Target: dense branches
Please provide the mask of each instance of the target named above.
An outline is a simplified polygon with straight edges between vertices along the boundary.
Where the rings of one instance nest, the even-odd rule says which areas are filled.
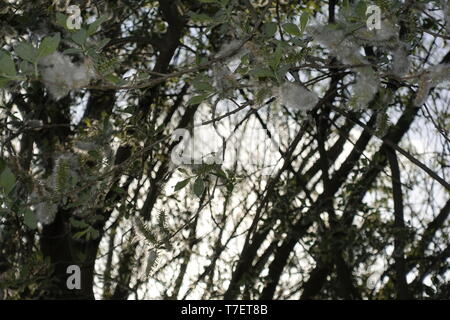
[[[385,1],[374,1],[382,10],[381,29],[367,29],[366,1],[305,1],[293,4],[274,0],[264,7],[253,6],[251,1],[173,1],[92,1],[91,5],[73,0],[82,9],[82,30],[70,30],[65,23],[66,16],[48,0],[30,1],[12,0],[0,5],[0,91],[1,160],[0,169],[0,296],[9,299],[71,298],[76,299],[183,298],[268,299],[438,299],[448,297],[449,241],[448,127],[450,54],[447,50],[449,17],[441,1],[393,1],[388,8]],[[67,267],[74,264],[81,267],[81,290],[67,289]],[[175,159],[190,159],[200,163],[176,163]]]

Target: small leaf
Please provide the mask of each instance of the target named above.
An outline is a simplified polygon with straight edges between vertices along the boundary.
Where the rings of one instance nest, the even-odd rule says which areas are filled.
[[[177,183],[175,186],[175,190],[173,191],[178,191],[182,189],[189,183],[190,179],[189,177],[188,179],[186,179]]]
[[[95,21],[88,26],[87,34],[90,36],[91,35],[95,34],[98,30],[98,29],[102,23],[108,20],[108,17],[104,15],[102,15]]]
[[[365,2],[366,1],[359,1],[356,6],[355,11],[356,15],[359,17],[364,18],[366,17],[367,5]]]
[[[94,228],[90,227],[88,229],[87,238],[88,240],[91,239],[95,240],[96,239],[100,236],[100,234],[98,230]]]
[[[105,80],[106,80],[116,85],[119,85],[122,81],[122,79],[112,74],[110,74],[105,76],[104,75]]]
[[[217,167],[215,172],[217,176],[221,177],[225,179],[228,179],[226,173],[219,167]]]
[[[214,164],[210,164],[204,163],[196,170],[195,170],[197,174],[204,174],[208,173],[212,170],[213,170],[215,166]]]
[[[270,61],[269,60],[270,65],[273,69],[277,69],[277,68],[279,65],[283,56],[283,51],[282,47],[278,45]]]
[[[7,76],[11,76],[13,77],[17,75],[15,65],[13,60],[10,54],[5,51],[1,50],[3,51],[0,51],[0,74]]]
[[[10,192],[13,188],[16,182],[16,179],[12,171],[7,167],[3,170],[3,171],[0,176],[0,186],[4,188],[5,194],[9,194]]]
[[[197,53],[196,58],[196,64],[199,65],[206,65],[209,61],[208,57],[199,55]]]
[[[274,36],[277,30],[277,24],[273,22],[265,23],[263,27],[265,35],[270,38]]]
[[[67,25],[68,16],[64,14],[57,12],[56,15],[56,24],[62,27],[66,30],[68,30]]]
[[[200,96],[195,96],[191,98],[188,102],[188,105],[194,105],[199,104],[205,100],[208,96],[209,95],[198,95]]]
[[[283,25],[283,29],[288,33],[295,36],[300,36],[301,34],[300,30],[299,30],[298,26],[292,23],[288,23]]]
[[[64,49],[63,54],[71,55],[72,54],[78,54],[83,53],[83,50],[78,48],[70,48],[65,50]]]
[[[86,30],[83,28],[81,28],[74,33],[71,38],[77,44],[81,46],[84,46],[86,42],[87,38],[88,35]]]
[[[209,83],[202,81],[197,81],[193,82],[193,84],[196,89],[200,91],[214,91],[214,87],[209,84]]]
[[[4,88],[9,84],[11,83],[11,80],[0,76],[0,88]]]
[[[86,222],[82,220],[78,220],[71,217],[70,220],[71,225],[76,228],[83,229],[88,227],[89,226]]]
[[[11,80],[0,76],[0,88],[3,88],[7,86],[11,81]]]
[[[178,168],[178,172],[179,171],[184,174],[187,175],[189,175],[188,171],[186,169],[182,168]]]
[[[73,239],[81,239],[89,230],[90,229],[85,229],[85,230],[78,232],[73,235]]]
[[[59,45],[60,41],[60,35],[58,32],[55,36],[51,37],[45,37],[42,41],[39,47],[38,52],[38,58],[41,58],[50,55],[56,51]]]
[[[203,194],[204,188],[204,181],[199,177],[198,177],[195,182],[193,188],[194,193],[199,197]]]
[[[213,18],[205,14],[201,13],[202,14],[193,13],[191,15],[190,13],[191,19],[195,22],[197,22],[204,23],[213,21]]]
[[[29,228],[33,230],[37,228],[37,220],[36,216],[30,209],[26,209],[24,212],[24,217],[23,215],[24,220],[24,224]]]
[[[266,77],[273,77],[273,72],[268,68],[258,68],[253,70],[249,73],[252,75],[259,78]]]
[[[22,61],[20,64],[20,69],[22,73],[27,74],[32,74],[34,72],[33,65],[26,61]]]
[[[97,45],[97,50],[99,51],[105,47],[110,41],[112,39],[106,38],[102,39]]]
[[[304,31],[308,23],[309,19],[309,13],[307,12],[303,12],[302,16],[301,14],[300,23],[301,31]]]
[[[37,51],[32,45],[28,43],[23,42],[19,44],[18,44],[15,49],[15,53],[21,58],[34,64],[36,62],[37,56]]]

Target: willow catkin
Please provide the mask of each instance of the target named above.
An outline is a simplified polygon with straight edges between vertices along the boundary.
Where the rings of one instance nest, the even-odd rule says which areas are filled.
[[[73,63],[70,57],[59,52],[56,52],[42,59],[39,64],[40,72],[43,82],[45,86],[54,100],[58,100],[64,97],[72,90],[81,88],[89,85],[90,81],[96,77],[95,72],[91,67],[89,63],[77,64]]]

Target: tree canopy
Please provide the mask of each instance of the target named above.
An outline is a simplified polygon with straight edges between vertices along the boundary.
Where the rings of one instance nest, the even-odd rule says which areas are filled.
[[[4,0],[0,5],[0,291],[0,299],[444,299],[450,296],[449,198],[450,6],[446,0],[311,0],[299,1],[277,0],[63,0]],[[68,276],[79,266],[80,286],[68,286]]]

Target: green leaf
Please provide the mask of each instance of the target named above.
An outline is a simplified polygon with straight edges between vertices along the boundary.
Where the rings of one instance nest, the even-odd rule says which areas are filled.
[[[248,54],[245,54],[245,55],[241,57],[241,65],[248,65],[250,62],[250,58]]]
[[[94,239],[94,240],[98,238],[100,235],[99,231],[97,229],[90,227],[88,227],[87,238],[86,236],[87,240]]]
[[[109,19],[108,18],[108,17],[104,15],[102,15],[95,21],[88,26],[87,34],[90,36],[91,35],[95,34],[98,30],[101,24]]]
[[[208,96],[207,94],[203,95],[200,95],[192,97],[188,102],[188,105],[194,105],[199,104],[205,100]]]
[[[37,50],[32,45],[28,43],[23,42],[19,44],[18,44],[15,49],[15,53],[21,58],[34,64],[36,62],[37,56]]]
[[[83,229],[89,227],[89,224],[82,220],[78,220],[71,217],[70,220],[71,225],[76,228]]]
[[[26,61],[22,61],[19,66],[22,73],[27,74],[32,74],[34,72],[33,65]]]
[[[0,76],[0,88],[3,88],[7,86],[11,81],[11,80]]]
[[[67,26],[67,22],[68,16],[64,14],[57,12],[56,15],[56,24],[62,27],[66,30],[68,30]]]
[[[192,172],[196,175],[204,174],[210,171],[211,171],[212,167],[211,165],[206,163],[202,163],[197,167],[192,168]]]
[[[200,91],[205,91],[209,92],[214,91],[214,87],[207,82],[203,81],[194,81],[193,84],[194,88]]]
[[[292,23],[288,23],[283,25],[283,29],[288,33],[295,36],[300,36],[301,34],[300,30],[299,30],[298,26]]]
[[[37,228],[37,220],[36,216],[30,209],[26,209],[24,212],[23,219],[24,217],[24,224],[29,228],[33,230]]]
[[[87,38],[88,35],[86,30],[83,28],[82,28],[73,33],[73,34],[71,38],[77,44],[81,46],[84,46],[86,42]]]
[[[70,48],[65,50],[64,49],[63,54],[71,55],[72,54],[78,54],[83,53],[83,50],[78,48]]]
[[[191,15],[190,13],[191,19],[195,22],[199,22],[201,23],[210,22],[214,19],[213,18],[205,14],[201,13],[202,14],[193,13]]]
[[[97,64],[101,64],[104,62],[106,62],[106,60],[100,61],[102,59],[98,52],[97,53],[98,49],[97,48],[93,46],[89,46],[85,52],[85,54],[92,58],[95,63]]]
[[[274,36],[278,28],[276,23],[274,22],[270,22],[265,24],[264,23],[263,29],[266,36],[270,38]]]
[[[3,187],[5,194],[9,194],[10,192],[13,188],[16,182],[16,179],[12,171],[7,167],[3,170],[3,171],[0,176],[0,187]]]
[[[188,171],[186,169],[182,168],[178,168],[178,172],[179,171],[184,174],[187,175],[189,175]]]
[[[302,16],[301,14],[300,23],[301,31],[303,32],[305,29],[308,23],[309,19],[309,13],[307,12],[303,12]]]
[[[229,179],[228,178],[225,172],[219,167],[217,167],[215,172],[217,176],[221,177],[225,179]]]
[[[198,53],[196,56],[196,64],[199,65],[205,65],[209,62],[208,57],[199,55]]]
[[[78,232],[73,235],[73,239],[81,239],[89,230],[90,229],[85,229],[85,230]]]
[[[56,51],[59,45],[60,41],[61,38],[59,33],[52,37],[45,37],[42,41],[39,47],[38,52],[38,58],[41,58],[50,55]]]
[[[110,82],[116,85],[117,85],[121,84],[122,80],[122,79],[112,74],[107,74],[109,75],[104,76],[105,79]]]
[[[204,188],[204,181],[199,177],[198,177],[195,182],[193,188],[194,193],[199,197],[203,194]]]
[[[1,50],[3,51],[0,51],[0,74],[5,75],[6,77],[10,76],[13,77],[17,75],[17,74],[14,62],[10,54],[5,51]]]
[[[258,68],[253,70],[249,73],[252,75],[259,78],[266,77],[273,77],[274,74],[273,73],[269,68]]]
[[[183,180],[179,182],[175,185],[175,190],[174,190],[175,192],[180,190],[182,189],[189,183],[190,179],[190,178]]]
[[[359,1],[357,5],[356,4],[355,12],[357,16],[364,19],[366,17],[367,3],[366,5],[365,1]]]
[[[105,47],[110,41],[112,39],[106,38],[102,39],[97,45],[97,47],[96,45],[98,51],[99,51]]]
[[[278,45],[270,61],[269,60],[270,66],[274,69],[276,69],[279,65],[283,56],[283,49],[282,47]]]

